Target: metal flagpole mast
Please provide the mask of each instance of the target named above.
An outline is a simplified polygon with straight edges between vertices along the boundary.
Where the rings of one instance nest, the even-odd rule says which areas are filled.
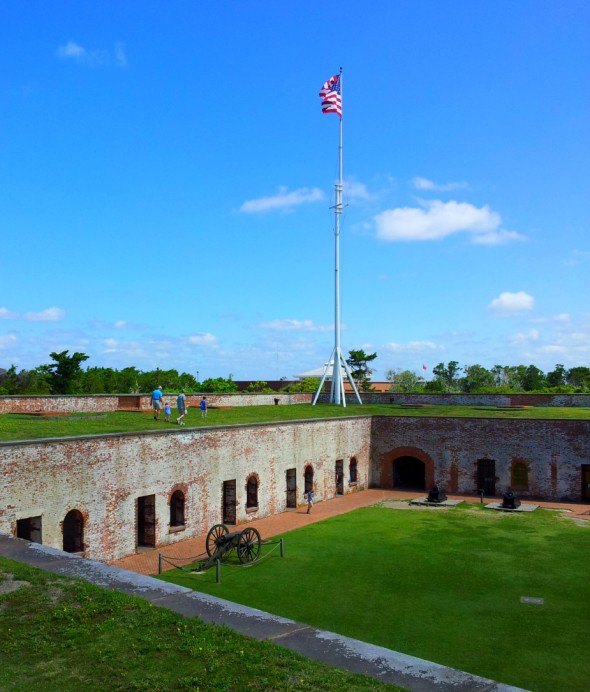
[[[342,368],[344,368],[359,403],[363,404],[341,349],[341,339],[340,335],[341,327],[340,292],[340,218],[343,207],[342,201],[343,183],[343,118],[340,114],[339,133],[338,172],[338,179],[335,185],[335,223],[334,227],[335,237],[335,320],[335,328],[334,347],[331,359],[333,363],[330,397],[330,403],[341,404],[346,408],[346,398],[342,373]],[[329,367],[329,360],[324,370],[319,386],[312,403],[316,403],[324,383]],[[342,77],[343,71],[340,67],[339,82],[341,105],[343,100]]]
[[[342,210],[343,166],[343,115],[339,120],[338,176],[338,180],[335,186],[335,222],[334,226],[335,240],[335,334],[331,397],[331,402],[346,405],[346,399],[344,395],[341,367],[341,360],[340,317],[341,313],[340,308],[340,218]],[[342,76],[342,68],[340,68],[340,78],[339,82],[341,99],[343,99]]]

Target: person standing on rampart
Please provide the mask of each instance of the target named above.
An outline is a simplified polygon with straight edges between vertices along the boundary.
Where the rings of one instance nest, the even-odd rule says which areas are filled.
[[[307,514],[310,514],[313,506],[314,500],[314,494],[312,490],[310,488],[310,490],[305,491],[304,496],[307,502]]]
[[[185,425],[184,421],[184,417],[187,411],[186,402],[185,390],[182,390],[180,394],[178,395],[177,400],[177,408],[178,412],[177,423],[182,426]]]
[[[207,409],[208,409],[207,405],[207,401],[205,396],[203,396],[199,406],[200,406],[201,414],[203,418],[207,418]]]
[[[153,408],[154,412],[154,420],[158,420],[160,415],[160,411],[162,410],[162,406],[163,394],[161,384],[151,393],[151,404]]]

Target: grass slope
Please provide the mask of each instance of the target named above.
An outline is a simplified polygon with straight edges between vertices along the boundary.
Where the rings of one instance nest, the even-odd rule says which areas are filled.
[[[265,690],[274,689],[297,690],[364,690],[387,687],[367,677],[351,674],[311,661],[268,642],[257,641],[237,634],[227,628],[205,624],[195,619],[187,619],[135,598],[101,589],[77,580],[68,580],[0,557],[0,687],[2,691],[58,690],[62,692],[85,690]],[[2,596],[2,583],[7,576],[29,584]]]
[[[190,409],[185,420],[187,427],[198,427],[257,423],[364,415],[388,415],[399,416],[534,419],[590,419],[590,408],[574,407],[537,407],[521,410],[500,410],[495,407],[438,405],[410,408],[383,404],[349,405],[345,408],[328,404],[313,406],[309,404],[297,404],[288,406],[255,406],[226,409],[211,409],[206,419],[201,418],[199,410]],[[21,414],[0,414],[0,441],[8,441],[51,437],[169,429],[178,429],[173,415],[172,422],[154,421],[151,412],[110,412],[98,414],[75,414],[50,418]]]
[[[195,576],[175,570],[164,574],[163,579],[379,645],[532,690],[588,690],[587,652],[590,605],[588,590],[590,567],[590,526],[578,526],[552,512],[540,510],[531,514],[509,515],[464,505],[452,510],[400,511],[379,507],[361,509],[286,534],[286,558],[272,557],[252,570],[222,569],[222,584],[215,584],[213,570],[204,576]],[[545,598],[545,605],[522,605],[521,596]]]

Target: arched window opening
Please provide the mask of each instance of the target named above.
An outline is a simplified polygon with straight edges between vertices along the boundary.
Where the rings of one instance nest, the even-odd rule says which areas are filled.
[[[255,475],[251,475],[247,481],[247,485],[246,489],[247,493],[246,509],[258,509],[258,480]]]
[[[185,500],[184,493],[180,490],[176,490],[172,495],[170,501],[170,526],[173,527],[184,526],[185,522]]]
[[[304,492],[313,491],[313,480],[314,474],[312,466],[306,466],[304,473]]]
[[[63,523],[63,551],[71,553],[84,552],[84,522],[83,517],[80,511],[75,509],[68,512],[65,517]]]
[[[352,485],[352,483],[357,483],[358,479],[357,460],[355,457],[351,457],[349,465],[349,481]]]
[[[528,489],[529,484],[528,479],[528,468],[525,462],[514,462],[512,466],[512,472],[511,485],[513,489]]]

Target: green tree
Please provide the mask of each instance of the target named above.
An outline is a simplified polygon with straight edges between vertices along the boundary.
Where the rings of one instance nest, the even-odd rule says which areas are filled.
[[[574,386],[582,389],[586,391],[590,391],[590,367],[578,366],[567,371],[567,383]]]
[[[433,369],[433,373],[435,377],[443,386],[443,391],[449,392],[458,391],[458,380],[461,369],[457,361],[449,361],[448,366],[445,366],[444,362],[437,364]]]
[[[274,391],[268,385],[267,381],[257,381],[249,383],[245,390],[246,392],[255,393],[270,393]]]
[[[464,377],[460,378],[459,383],[460,387],[463,392],[470,393],[479,392],[494,385],[494,374],[481,365],[477,364],[463,367]]]
[[[349,356],[346,361],[350,368],[352,377],[361,391],[371,391],[370,378],[373,371],[368,364],[377,358],[377,353],[367,354],[363,349],[349,350]]]
[[[422,391],[424,388],[424,381],[423,377],[414,371],[397,369],[395,370],[391,369],[386,372],[386,379],[392,384],[389,391],[396,392],[413,392]]]
[[[78,393],[80,389],[81,369],[81,363],[88,359],[88,355],[78,352],[68,355],[69,351],[66,350],[59,353],[53,352],[49,354],[55,362],[47,366],[50,373],[50,385],[52,394],[71,394]]]
[[[544,372],[537,367],[531,364],[526,369],[522,382],[522,386],[525,391],[542,390],[547,386],[547,381]]]
[[[567,372],[563,364],[556,364],[554,370],[548,373],[546,377],[547,383],[550,387],[557,387],[565,385],[566,383]]]
[[[237,391],[237,385],[233,380],[231,374],[226,378],[210,378],[205,380],[201,383],[200,390],[206,393],[229,393]]]
[[[319,378],[313,377],[307,377],[299,381],[294,382],[281,389],[280,391],[288,393],[315,393],[319,385]]]

